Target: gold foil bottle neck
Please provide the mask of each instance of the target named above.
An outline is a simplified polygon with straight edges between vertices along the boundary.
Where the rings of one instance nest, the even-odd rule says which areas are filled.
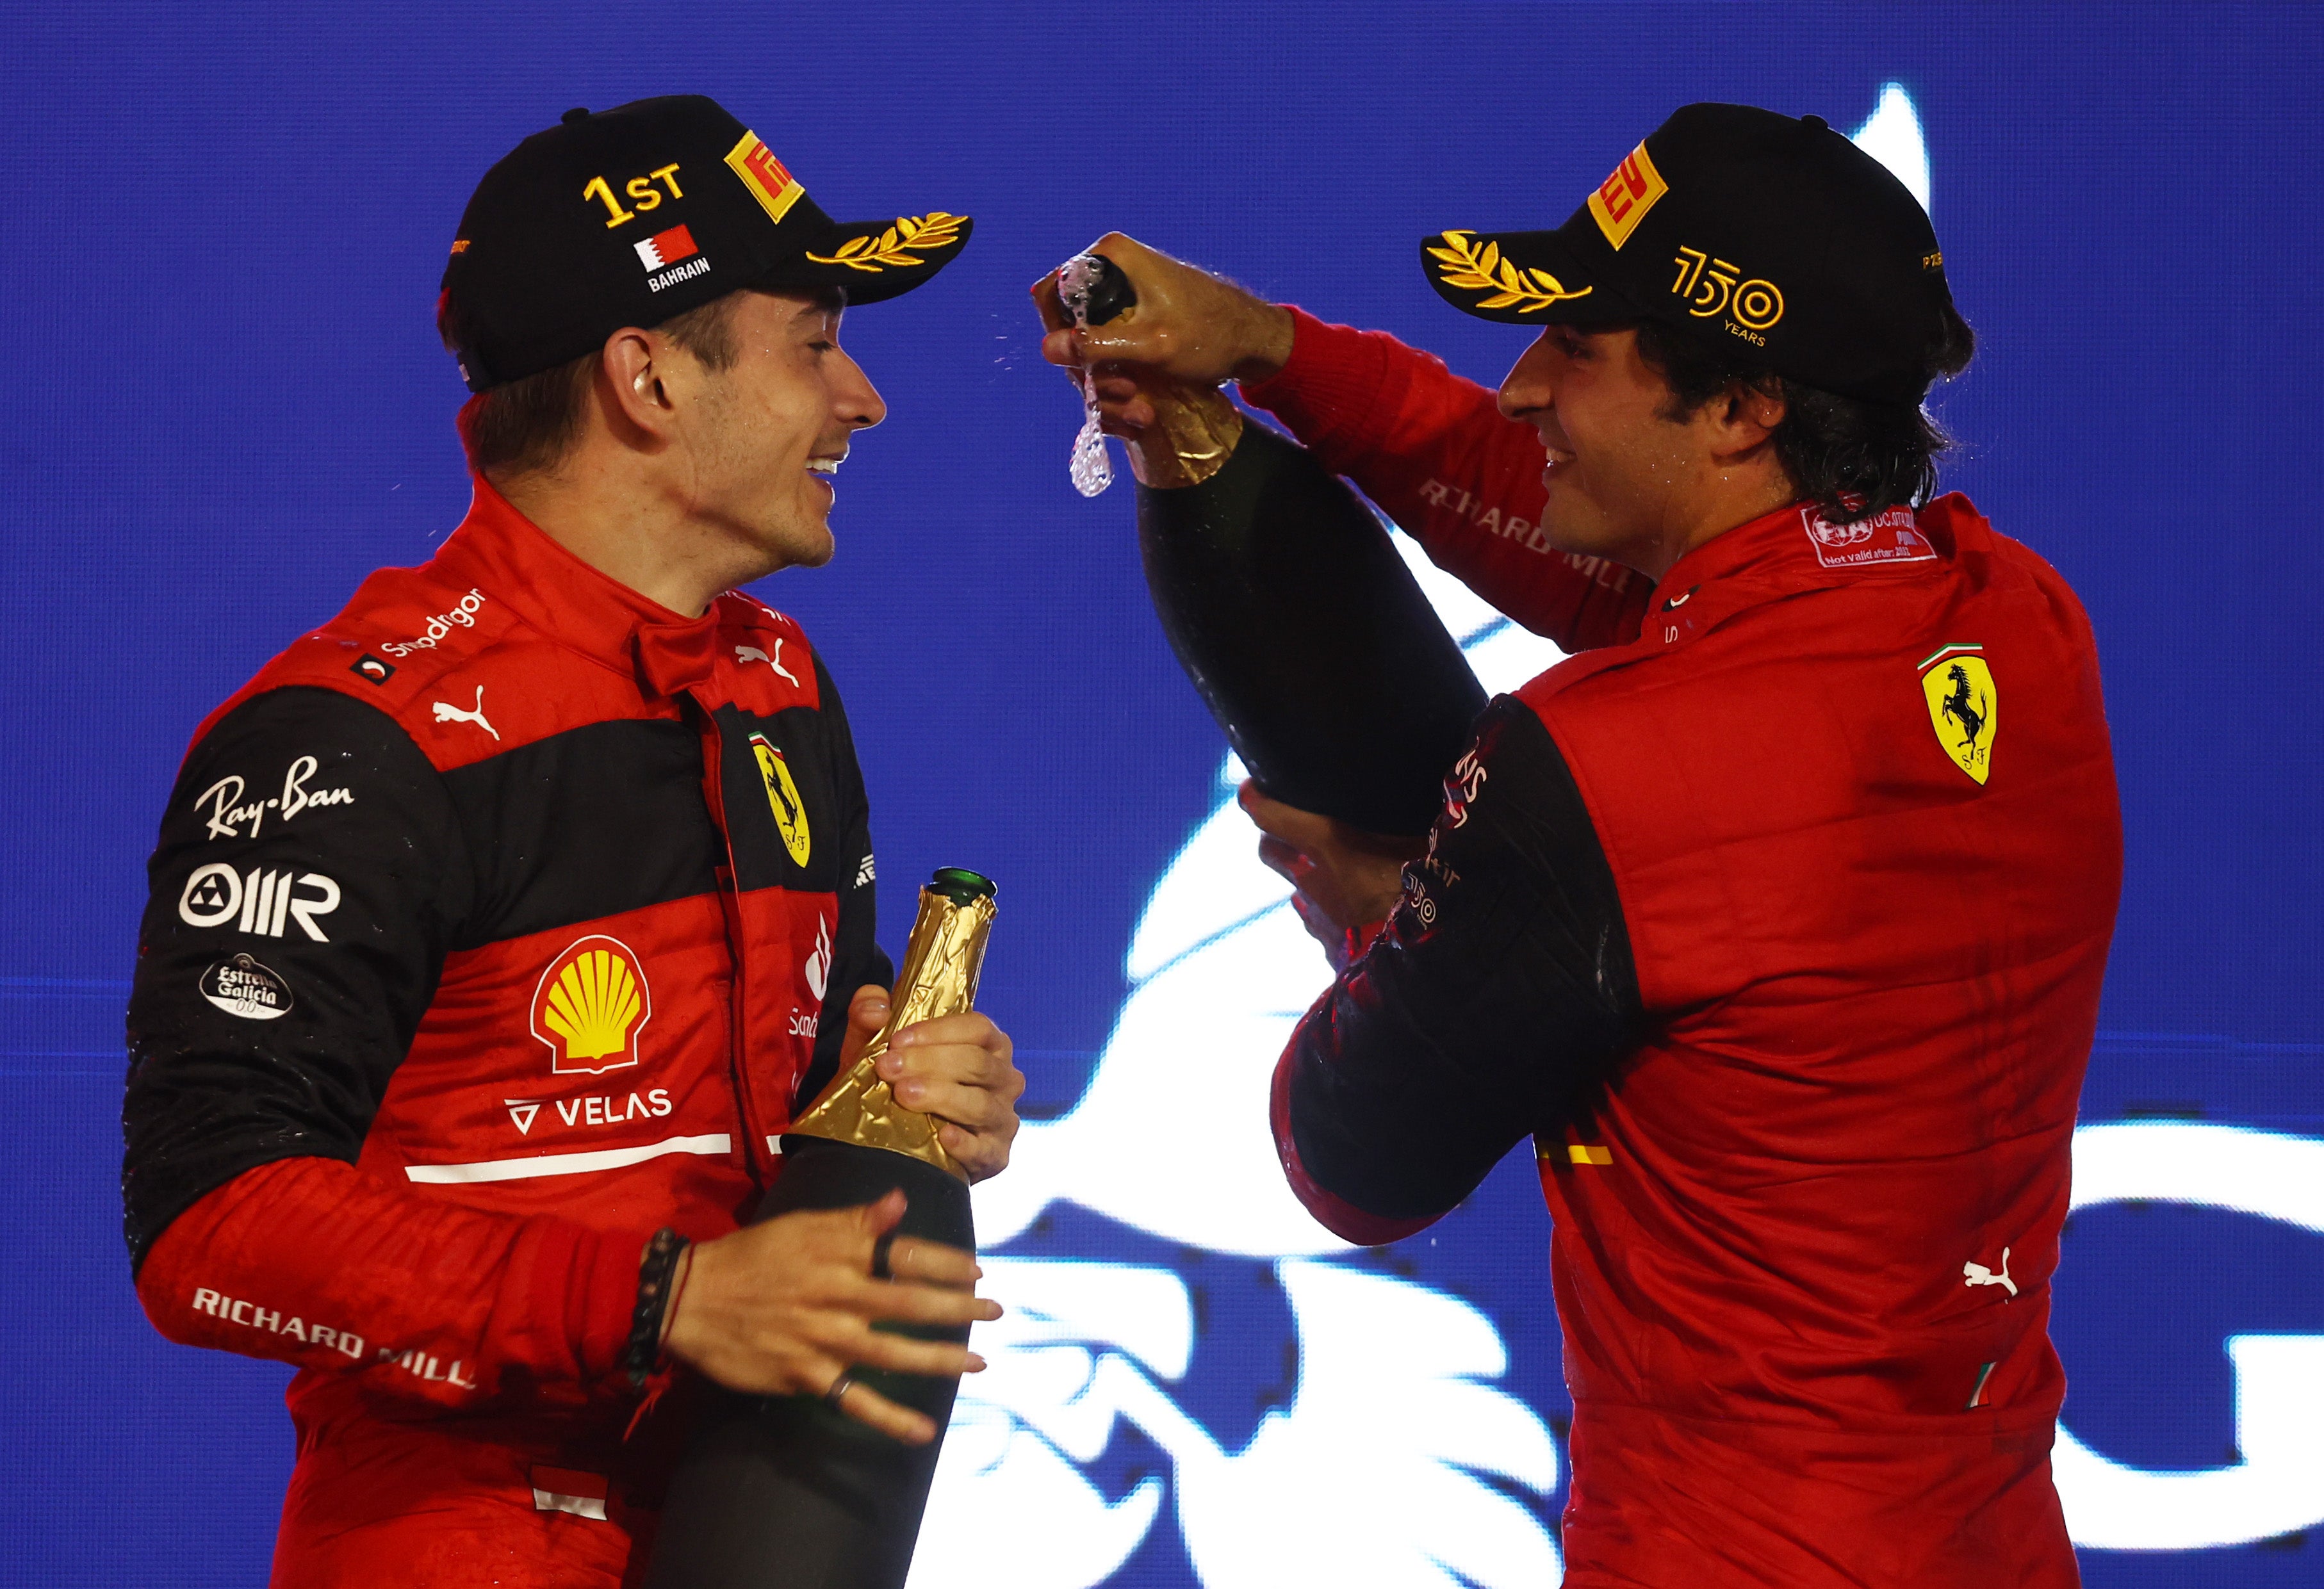
[[[1138,440],[1123,438],[1132,470],[1139,483],[1152,489],[1179,489],[1201,483],[1223,468],[1241,436],[1245,418],[1220,388],[1192,386],[1165,379],[1134,366],[1116,365],[1111,370],[1131,373],[1158,416],[1155,424]],[[1056,271],[1034,283],[1031,293],[1046,326],[1051,330],[1070,328],[1074,322],[1060,299]],[[1135,323],[1139,309],[1134,303],[1105,324],[1126,326]]]
[[[918,1023],[972,1010],[996,906],[989,892],[963,904],[931,887],[922,887],[918,911],[891,998],[889,1020],[844,1071],[790,1125],[788,1132],[885,1149],[918,1158],[965,1180],[966,1172],[941,1145],[935,1119],[900,1105],[874,1068],[898,1032]]]
[[[1158,415],[1156,422],[1140,438],[1126,443],[1132,470],[1139,483],[1152,489],[1178,489],[1201,483],[1222,469],[1240,439],[1245,419],[1222,390],[1141,378],[1139,387]]]

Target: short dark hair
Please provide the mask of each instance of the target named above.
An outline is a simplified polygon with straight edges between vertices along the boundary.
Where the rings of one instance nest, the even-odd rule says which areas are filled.
[[[568,363],[494,388],[473,399],[460,412],[459,429],[473,469],[496,481],[553,467],[567,455],[580,432],[587,394],[603,352],[595,350]],[[654,328],[711,371],[731,368],[741,352],[732,321],[744,289],[725,295],[660,324]],[[438,327],[445,346],[456,354],[471,344],[470,327],[447,293],[438,306]]]
[[[1786,413],[1772,436],[1777,457],[1801,498],[1814,500],[1828,521],[1845,524],[1900,505],[1921,506],[1935,492],[1937,458],[1954,444],[1920,405],[1849,399],[1739,363],[1706,343],[1650,320],[1636,326],[1640,358],[1669,384],[1673,396],[1665,417],[1679,420],[1738,386],[1783,398]],[[1930,380],[1955,375],[1967,366],[1974,352],[1975,334],[1949,301],[1924,372]]]

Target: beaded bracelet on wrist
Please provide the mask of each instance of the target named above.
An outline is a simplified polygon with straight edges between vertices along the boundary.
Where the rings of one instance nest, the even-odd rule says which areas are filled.
[[[659,1357],[662,1325],[670,1299],[672,1279],[679,1258],[690,1244],[666,1226],[652,1236],[641,1259],[632,1327],[620,1361],[634,1386],[644,1388]]]

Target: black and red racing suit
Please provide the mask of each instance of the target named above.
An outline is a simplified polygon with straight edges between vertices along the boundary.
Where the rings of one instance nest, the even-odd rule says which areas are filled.
[[[623,1444],[636,1394],[616,1364],[631,1327],[642,1244],[661,1226],[700,1239],[733,1230],[780,1167],[775,1144],[794,1105],[832,1072],[852,990],[892,975],[873,938],[873,865],[861,775],[834,684],[793,621],[733,592],[688,621],[581,564],[478,479],[470,515],[425,566],[375,573],[337,619],[289,647],[197,732],[161,825],[130,1012],[124,1187],[128,1241],[148,1317],[171,1339],[291,1362],[298,1455],[277,1546],[278,1584],[616,1584],[650,1539],[664,1452],[647,1432]]]

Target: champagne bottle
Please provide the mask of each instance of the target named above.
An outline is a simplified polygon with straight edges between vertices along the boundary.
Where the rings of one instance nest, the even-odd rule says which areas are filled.
[[[1158,422],[1129,449],[1137,482],[1139,545],[1150,596],[1176,656],[1253,779],[1271,797],[1387,836],[1424,834],[1442,804],[1442,777],[1463,751],[1487,696],[1378,519],[1341,481],[1296,444],[1244,418],[1221,391],[1140,379]],[[1093,326],[1137,311],[1134,286],[1113,262],[1093,255],[1077,261],[1086,322]]]
[[[830,1407],[820,1396],[719,1397],[706,1405],[670,1482],[648,1580],[649,1589],[763,1589],[768,1584],[814,1584],[819,1589],[899,1589],[907,1577],[958,1381],[857,1367],[854,1381],[934,1419],[937,1439],[910,1447]],[[873,1065],[902,1027],[972,1009],[994,910],[994,885],[975,872],[946,868],[924,887],[885,1027],[781,1137],[783,1171],[755,1212],[760,1221],[794,1211],[860,1207],[901,1187],[908,1204],[895,1234],[973,1250],[974,1235],[966,1175],[944,1150],[932,1120],[899,1104]],[[968,1328],[883,1323],[876,1327],[927,1340],[967,1341]]]

